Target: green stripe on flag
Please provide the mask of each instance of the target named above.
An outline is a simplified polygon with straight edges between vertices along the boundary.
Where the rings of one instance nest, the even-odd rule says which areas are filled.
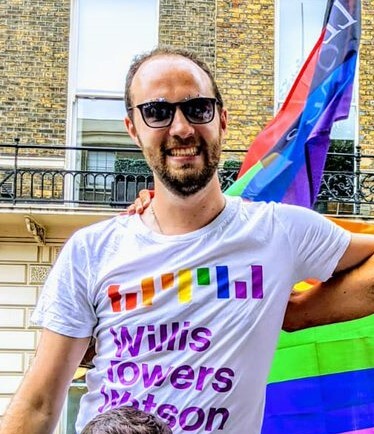
[[[270,383],[315,376],[370,368],[374,368],[374,315],[362,319],[307,329],[291,333],[282,332],[278,344],[269,378]]]
[[[232,196],[240,196],[243,192],[247,185],[258,172],[263,168],[263,164],[259,161],[254,165],[243,175],[237,180],[227,189],[223,192],[226,194]]]

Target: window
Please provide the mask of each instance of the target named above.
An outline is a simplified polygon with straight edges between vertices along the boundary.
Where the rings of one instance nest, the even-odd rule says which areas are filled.
[[[77,32],[77,81],[76,86],[79,91],[91,91],[122,92],[124,76],[134,55],[152,47],[157,43],[158,20],[157,1],[153,0],[77,0],[78,27]]]
[[[327,0],[278,0],[277,21],[277,36],[275,94],[275,109],[278,110],[285,99],[289,90],[306,58],[312,49],[320,34],[323,23]],[[352,157],[328,156],[325,168],[325,176],[320,195],[323,200],[316,208],[321,212],[335,212],[340,205],[336,203],[340,197],[343,201],[353,195],[355,186],[353,181],[354,165],[354,155],[356,136],[356,130],[358,119],[357,96],[357,84],[354,91],[349,118],[334,124],[331,134],[330,152],[352,154]],[[352,213],[352,206],[347,206],[347,212]],[[346,160],[344,165],[341,165],[342,158]],[[341,181],[344,177],[344,187]]]
[[[88,188],[93,185],[108,190],[113,179],[104,176],[103,172],[113,172],[117,155],[112,149],[107,152],[102,148],[111,148],[121,146],[128,148],[135,147],[125,130],[123,120],[126,114],[123,99],[125,76],[134,55],[149,50],[157,45],[158,23],[158,0],[75,0],[74,4],[70,59],[69,142],[72,146],[93,146],[98,148],[97,152],[82,150],[82,152],[68,152],[67,167],[72,170],[97,171],[97,175],[86,176],[82,173],[75,177],[67,189],[72,197],[84,194],[87,201]]]

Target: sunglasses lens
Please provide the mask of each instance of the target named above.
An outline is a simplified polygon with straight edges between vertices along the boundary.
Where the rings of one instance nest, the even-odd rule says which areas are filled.
[[[143,105],[141,109],[142,111],[143,118],[146,124],[151,127],[163,127],[169,125],[170,121],[173,116],[173,106],[166,102],[159,102],[150,102]]]
[[[212,121],[214,114],[215,103],[214,99],[204,98],[195,98],[181,104],[183,112],[187,118],[191,123],[200,124],[208,123]]]
[[[212,98],[200,97],[177,103],[171,103],[164,101],[153,101],[136,106],[141,110],[142,116],[145,123],[152,128],[161,128],[170,126],[173,120],[176,109],[179,106],[188,121],[193,124],[203,124],[211,122],[214,119],[216,99]]]

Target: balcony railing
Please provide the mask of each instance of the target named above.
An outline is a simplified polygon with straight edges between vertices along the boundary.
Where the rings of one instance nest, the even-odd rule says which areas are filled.
[[[131,169],[126,171],[102,170],[86,170],[84,166],[89,152],[112,152],[119,158],[131,156],[131,158],[141,158],[140,151],[133,148],[119,148],[79,147],[22,145],[16,144],[0,146],[0,205],[45,205],[58,204],[66,206],[95,207],[124,207],[132,203],[141,189],[153,187],[153,176],[148,170],[141,173]],[[359,152],[355,154],[341,154],[335,153],[331,155],[352,159],[354,171],[325,171],[316,207],[318,211],[328,214],[336,214],[366,216],[374,216],[374,155],[361,155]],[[218,170],[223,191],[236,180],[238,168],[229,168],[225,165]],[[33,167],[28,162],[37,160],[29,158],[47,154],[52,164],[47,168]],[[244,156],[245,151],[225,150],[224,155],[225,159],[237,158],[239,162]],[[79,162],[80,168],[72,169],[58,168],[53,162],[59,161],[64,165],[66,161]]]

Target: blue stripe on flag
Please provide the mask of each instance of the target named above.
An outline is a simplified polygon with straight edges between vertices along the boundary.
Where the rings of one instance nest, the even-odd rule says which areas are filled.
[[[269,384],[267,390],[266,410],[262,434],[332,434],[369,428],[374,426],[374,369],[368,369],[320,376]]]

